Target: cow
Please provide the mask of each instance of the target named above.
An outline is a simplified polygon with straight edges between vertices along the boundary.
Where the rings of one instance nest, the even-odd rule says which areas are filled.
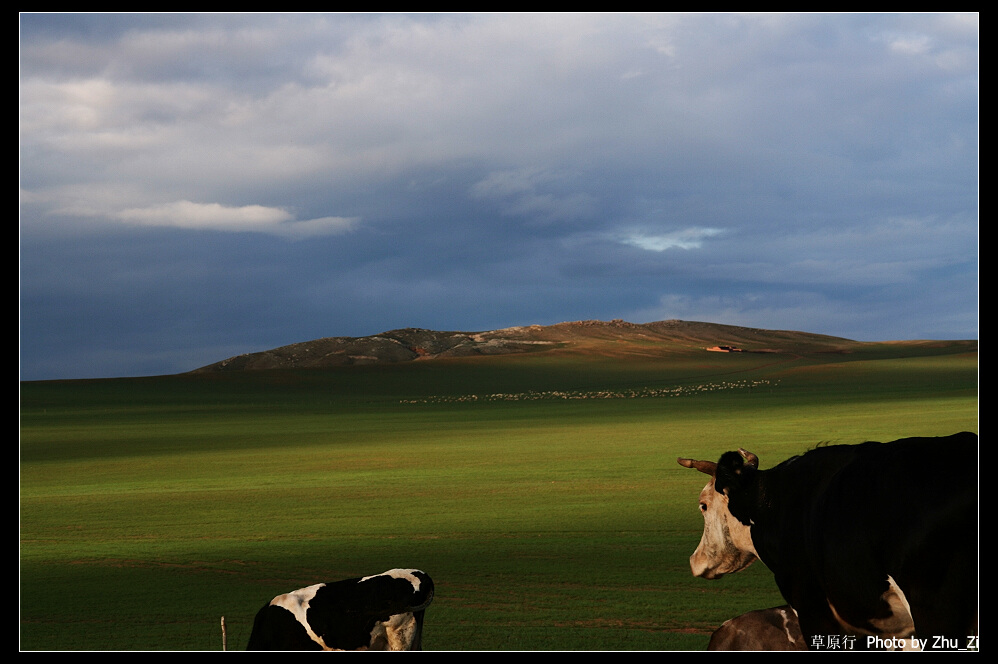
[[[895,644],[914,635],[948,647],[965,647],[968,638],[977,634],[977,498],[978,436],[967,431],[943,438],[905,438],[888,443],[820,446],[767,470],[760,470],[758,457],[744,449],[723,454],[717,463],[679,458],[679,464],[711,475],[699,498],[705,528],[699,545],[689,560],[694,576],[714,579],[743,569],[759,558],[769,567],[785,600],[796,610],[808,647],[820,647],[828,637],[851,636],[859,647]]]
[[[746,613],[725,622],[713,633],[707,648],[708,651],[796,651],[807,650],[807,645],[801,631],[796,612],[788,605],[758,610]]]
[[[247,650],[324,650],[328,651],[379,650],[395,651],[421,650],[424,612],[433,600],[434,586],[429,576],[418,569],[392,569],[381,574],[314,585],[275,597],[256,614]]]

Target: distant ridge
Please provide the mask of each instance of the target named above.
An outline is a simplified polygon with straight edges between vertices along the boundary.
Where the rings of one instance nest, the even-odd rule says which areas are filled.
[[[324,368],[354,365],[395,363],[436,359],[530,353],[563,353],[616,357],[635,356],[660,357],[671,354],[708,351],[761,353],[848,352],[866,344],[843,338],[795,331],[767,330],[702,322],[670,320],[639,324],[618,320],[605,321],[585,320],[544,326],[534,325],[479,332],[437,331],[415,328],[398,329],[363,337],[332,337],[297,343],[265,351],[240,355],[194,370],[194,372],[211,372],[303,368]]]

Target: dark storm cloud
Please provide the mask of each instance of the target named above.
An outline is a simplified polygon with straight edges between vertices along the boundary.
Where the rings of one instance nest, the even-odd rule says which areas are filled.
[[[106,15],[22,14],[21,21],[20,137],[22,378],[77,377],[182,371],[234,354],[322,336],[367,334],[404,326],[480,329],[585,318],[690,319],[811,331],[863,339],[977,337],[978,16],[971,15],[586,15]]]

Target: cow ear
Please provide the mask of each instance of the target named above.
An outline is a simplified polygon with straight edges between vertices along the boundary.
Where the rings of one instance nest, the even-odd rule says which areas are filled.
[[[755,465],[747,464],[740,453],[731,451],[723,454],[717,465],[715,480],[715,490],[728,495],[729,497],[744,490],[751,482],[757,469]]]

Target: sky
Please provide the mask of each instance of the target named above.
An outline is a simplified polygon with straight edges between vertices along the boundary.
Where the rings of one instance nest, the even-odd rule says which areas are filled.
[[[861,340],[978,338],[979,144],[979,14],[25,14],[19,15],[19,257],[20,379],[31,380],[172,374],[241,354],[323,337],[368,335],[404,327],[473,331],[587,319],[645,321],[678,319],[821,333]]]

